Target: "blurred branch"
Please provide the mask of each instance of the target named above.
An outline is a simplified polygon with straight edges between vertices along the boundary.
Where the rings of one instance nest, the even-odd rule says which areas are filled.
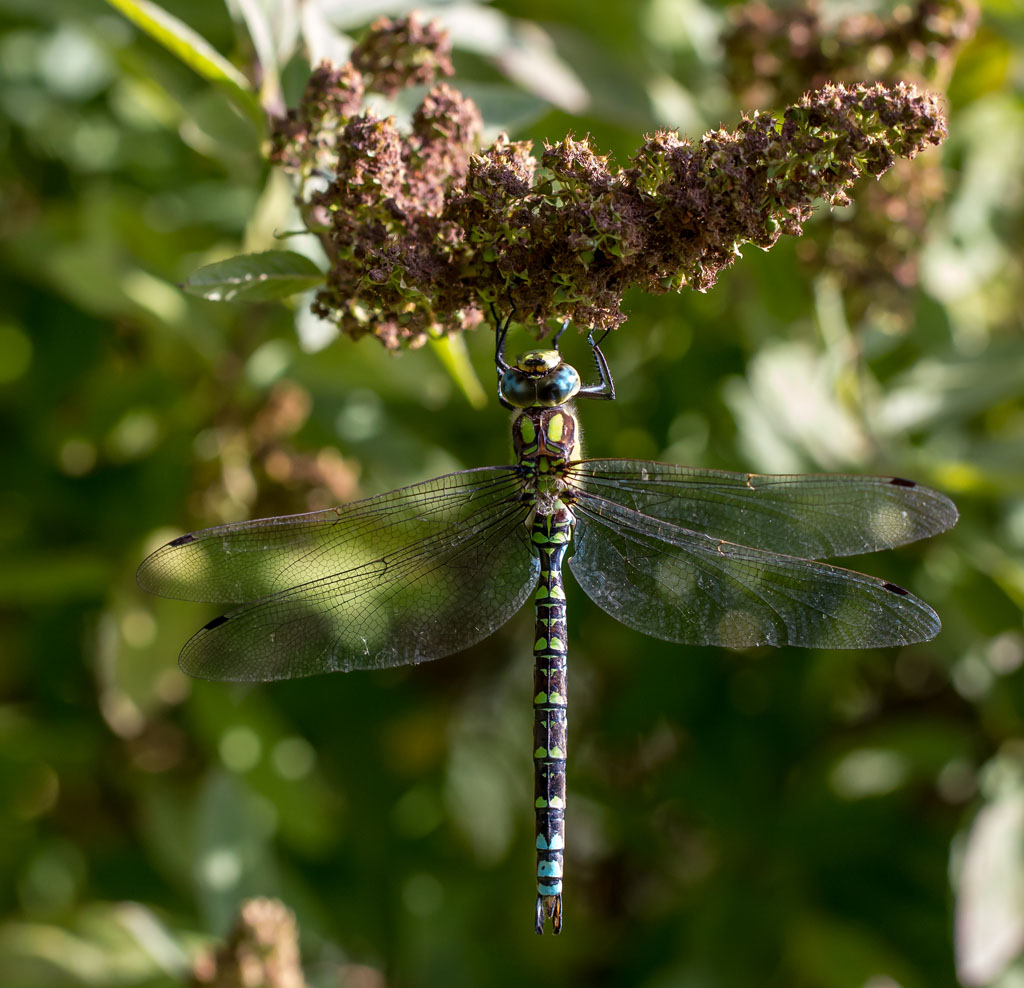
[[[194,965],[190,988],[210,986],[214,988],[307,988],[301,968],[297,928],[293,914],[278,900],[255,898],[244,902],[240,908],[235,925],[224,944],[214,951],[200,956]]]

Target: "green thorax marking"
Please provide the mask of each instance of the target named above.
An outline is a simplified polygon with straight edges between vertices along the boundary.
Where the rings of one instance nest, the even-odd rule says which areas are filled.
[[[516,456],[522,466],[530,465],[535,472],[556,472],[564,463],[580,458],[580,430],[577,418],[572,408],[564,405],[553,408],[527,408],[518,413],[513,423],[513,443]]]

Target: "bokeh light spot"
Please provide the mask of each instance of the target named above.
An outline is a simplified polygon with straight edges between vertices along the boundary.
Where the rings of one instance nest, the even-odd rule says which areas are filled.
[[[271,756],[274,767],[281,777],[290,780],[297,780],[309,775],[315,764],[316,754],[313,748],[305,739],[298,736],[293,736],[282,739],[275,745]]]
[[[236,851],[226,848],[215,848],[208,851],[203,857],[200,863],[199,874],[200,880],[208,887],[215,890],[226,890],[237,884],[242,874],[242,863],[239,855]]]
[[[95,445],[90,441],[83,438],[69,438],[61,446],[58,455],[59,464],[64,473],[74,477],[83,476],[91,471],[96,464],[97,454]]]
[[[262,752],[262,742],[254,731],[244,726],[235,726],[225,731],[219,742],[219,753],[222,761],[229,770],[238,773],[246,772],[258,765]]]
[[[444,898],[444,890],[439,880],[433,876],[425,873],[418,873],[411,876],[404,885],[402,891],[402,900],[408,910],[419,917],[427,917],[437,912],[441,906]]]
[[[835,765],[830,775],[830,782],[834,792],[842,798],[851,800],[884,795],[897,789],[906,779],[909,770],[905,759],[897,753],[889,750],[864,748],[849,752]]]
[[[121,617],[121,634],[126,644],[133,648],[141,649],[150,646],[156,640],[157,626],[153,616],[147,611],[140,608],[127,611]]]

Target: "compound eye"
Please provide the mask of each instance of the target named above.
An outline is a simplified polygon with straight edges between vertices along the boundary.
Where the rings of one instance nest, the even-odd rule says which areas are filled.
[[[537,404],[546,407],[556,407],[567,402],[579,392],[581,385],[581,379],[575,368],[567,364],[563,364],[551,374],[537,382]]]
[[[514,407],[525,408],[534,406],[537,402],[536,381],[528,377],[520,370],[516,368],[510,368],[502,374],[500,381],[500,391],[505,400]]]

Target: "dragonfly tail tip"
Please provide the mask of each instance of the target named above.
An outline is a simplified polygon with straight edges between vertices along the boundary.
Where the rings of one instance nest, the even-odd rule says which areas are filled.
[[[536,918],[535,929],[538,936],[544,933],[546,920],[549,916],[552,921],[552,932],[557,935],[561,932],[562,920],[562,908],[561,893],[553,895],[538,895],[536,906]]]

